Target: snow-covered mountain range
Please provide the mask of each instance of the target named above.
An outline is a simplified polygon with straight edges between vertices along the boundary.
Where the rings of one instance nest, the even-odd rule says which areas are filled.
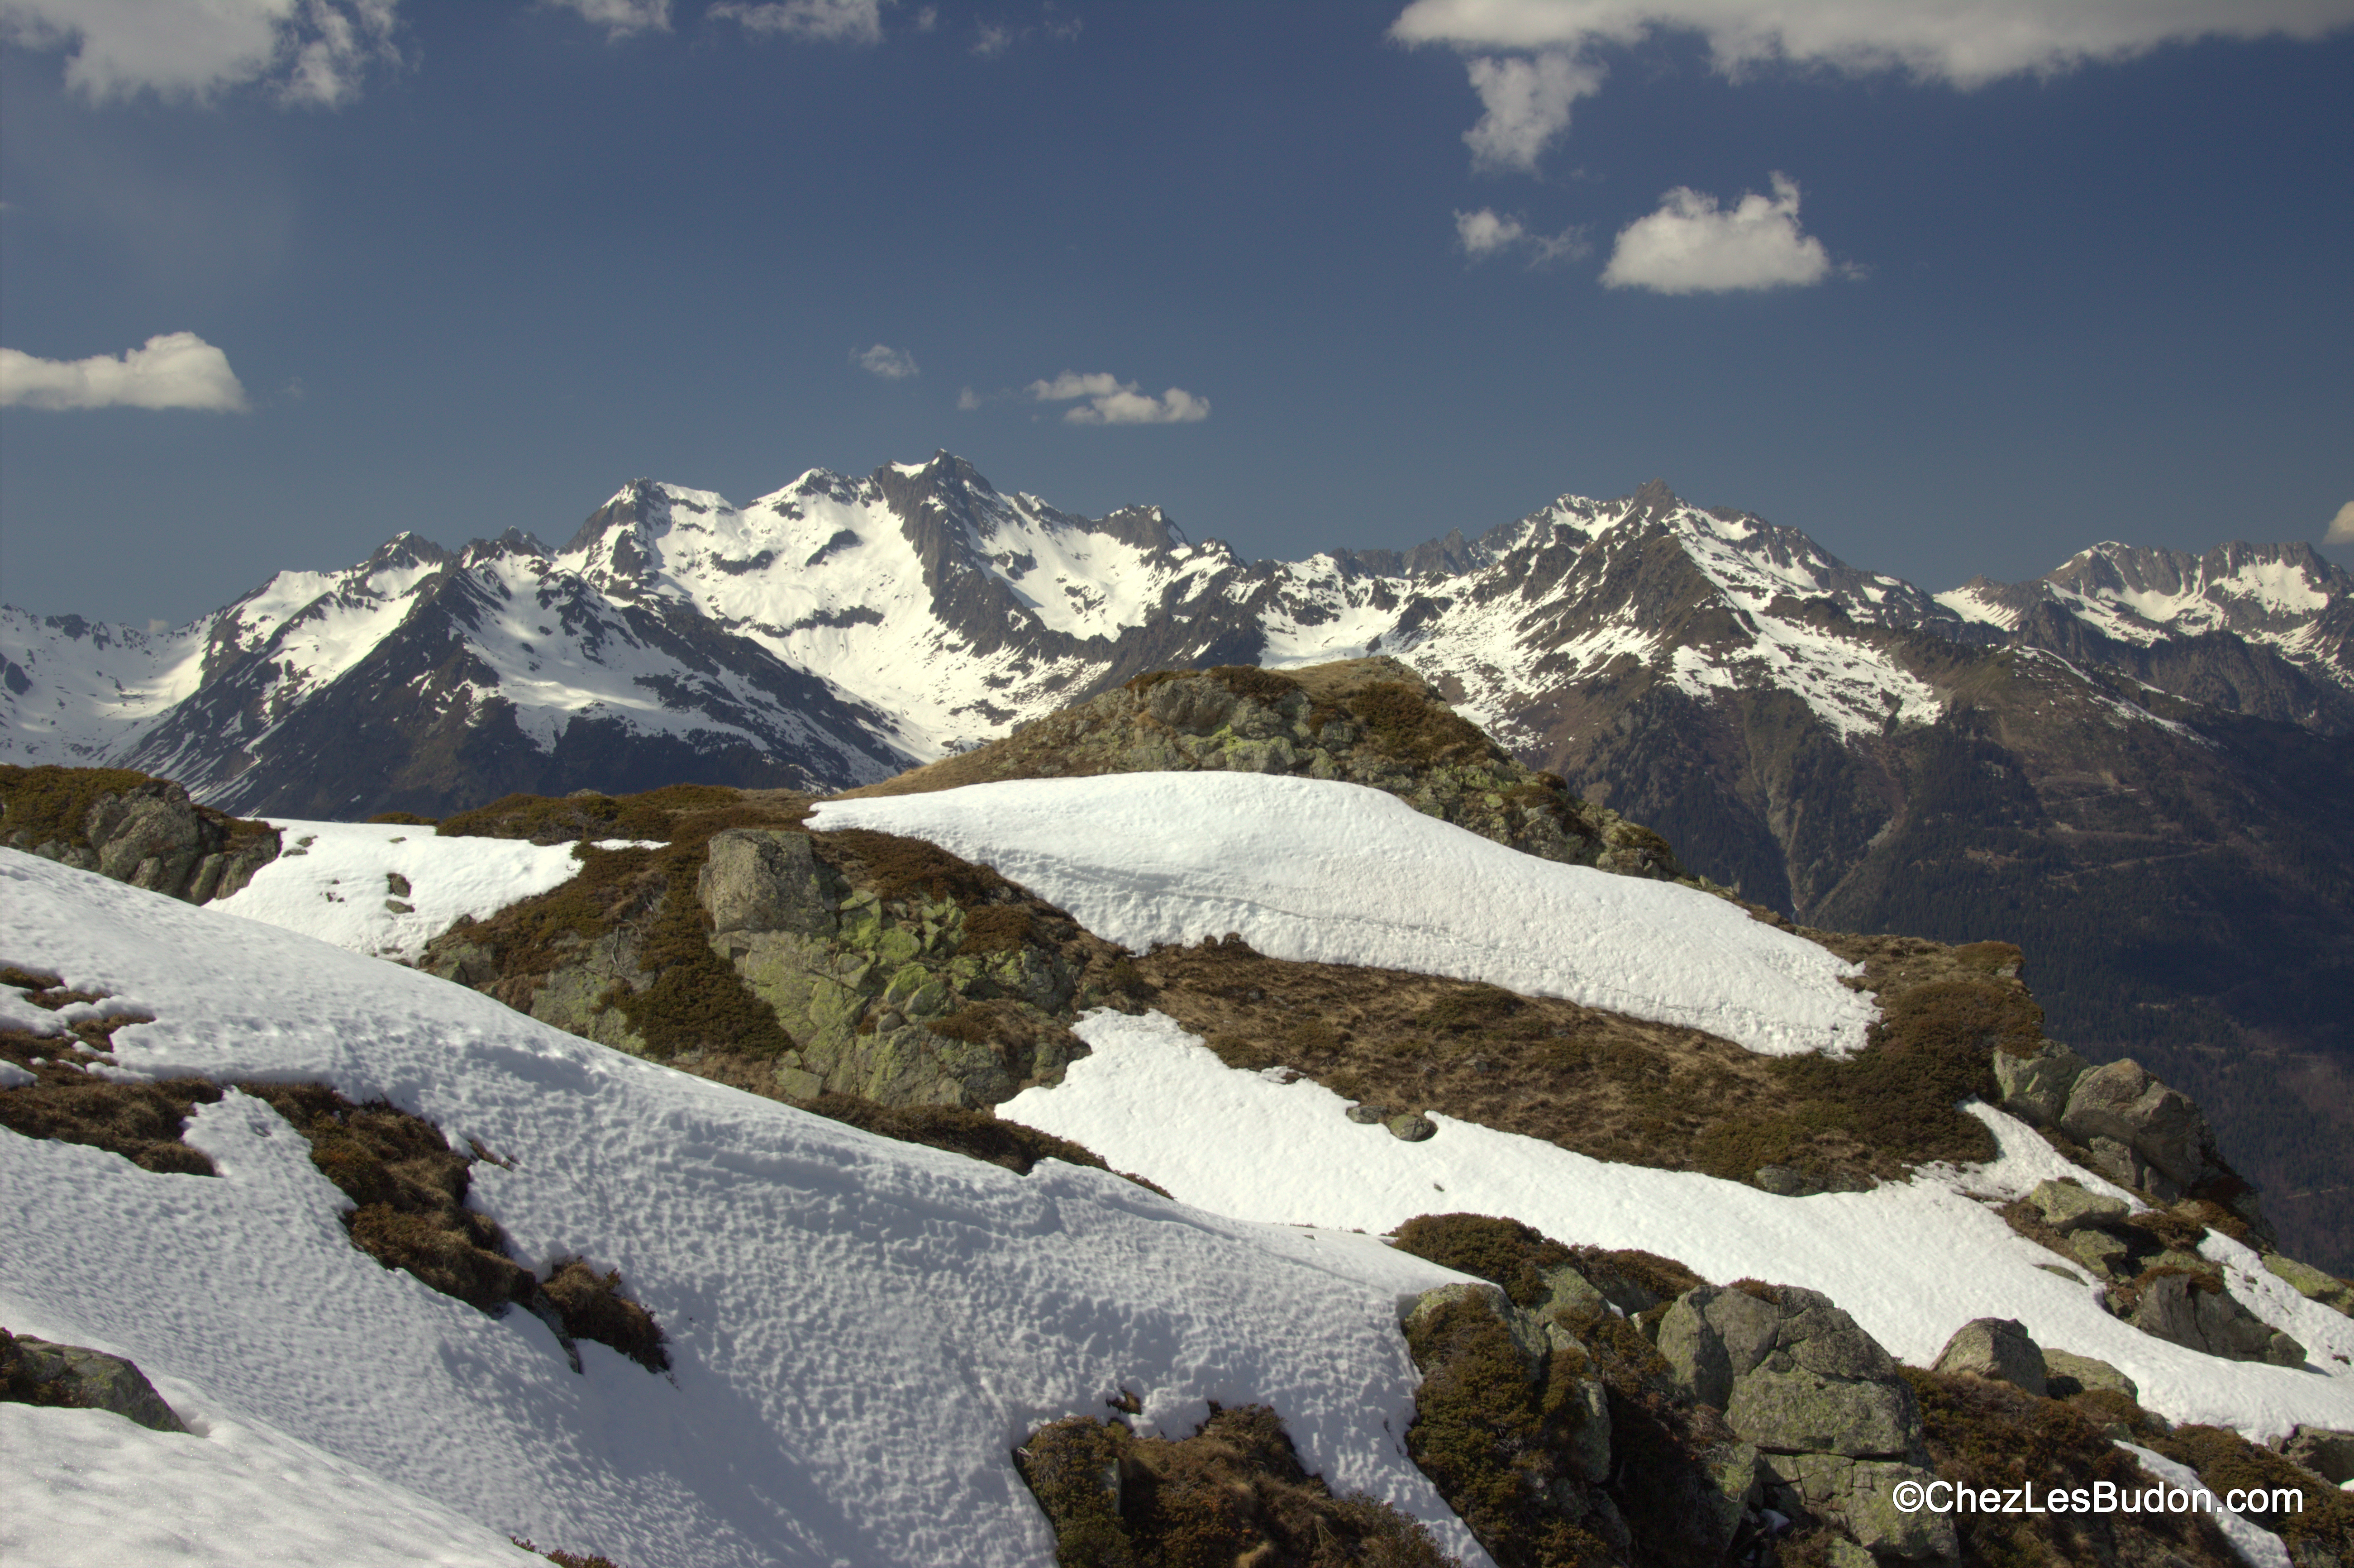
[[[162,634],[11,609],[0,613],[0,758],[19,762],[116,763],[180,779],[209,804],[342,816],[385,809],[446,810],[515,788],[628,787],[682,776],[843,788],[964,747],[1146,670],[1195,663],[1292,664],[1385,651],[1418,668],[1509,745],[1542,754],[1594,688],[1643,669],[1695,699],[1734,688],[1787,692],[1842,740],[1935,719],[1948,699],[1867,628],[1928,633],[1967,644],[2051,639],[2054,617],[2134,651],[2228,633],[2292,694],[2281,716],[2335,729],[2354,714],[2354,580],[2301,546],[2228,546],[2201,558],[2104,544],[2030,585],[1972,584],[1941,596],[1846,566],[1794,529],[1683,503],[1659,483],[1616,502],[1568,497],[1470,541],[1458,532],[1412,551],[1329,552],[1300,562],[1246,562],[1218,540],[1193,544],[1155,507],[1079,518],[1025,493],[1005,493],[946,453],[854,479],[818,470],[739,508],[715,493],[640,480],[623,488],[559,550],[515,530],[452,553],[408,534],[341,572],[282,572],[234,604]]]
[[[283,572],[236,603],[165,633],[0,609],[0,762],[123,765],[184,781],[201,800],[237,811],[349,820],[392,809],[438,816],[514,791],[634,790],[682,780],[840,789],[966,748],[1147,672],[1177,665],[1294,665],[1374,652],[1404,660],[1528,764],[1664,834],[1691,869],[1816,926],[2022,942],[2056,1031],[2097,1055],[2137,1053],[2199,1095],[2316,1256],[2354,1258],[2337,1148],[2354,1136],[2354,1038],[2339,1000],[2354,979],[2354,842],[2313,827],[2354,812],[2354,578],[2303,545],[2224,545],[2202,556],[2102,543],[2029,584],[1971,583],[1941,595],[1842,563],[1795,528],[1682,502],[1661,482],[1608,502],[1570,496],[1471,537],[1458,530],[1409,551],[1337,551],[1294,562],[1248,561],[1145,506],[1085,518],[991,483],[947,453],[854,478],[816,470],[749,503],[648,480],[627,484],[559,549],[516,531],[451,552],[408,535],[342,572]]]

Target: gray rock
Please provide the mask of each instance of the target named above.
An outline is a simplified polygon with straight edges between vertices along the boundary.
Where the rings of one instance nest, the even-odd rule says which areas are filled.
[[[2113,1264],[2127,1255],[2129,1250],[2123,1241],[2104,1232],[2086,1229],[2078,1231],[2070,1239],[2070,1245],[2076,1256],[2101,1279],[2114,1279]]]
[[[1804,1174],[1793,1167],[1776,1164],[1759,1168],[1754,1174],[1753,1182],[1763,1191],[1777,1196],[1803,1196],[1808,1192],[1808,1184]]]
[[[2130,1205],[2121,1199],[2092,1192],[2072,1182],[2054,1180],[2042,1182],[2028,1194],[2028,1202],[2036,1208],[2049,1225],[2064,1234],[2084,1228],[2124,1219],[2130,1212]]]
[[[2196,1105],[2150,1075],[2129,1057],[2084,1073],[2074,1085],[2060,1123],[2064,1132],[2086,1146],[2113,1175],[2120,1166],[2139,1179],[2129,1182],[2169,1202],[2219,1170],[2211,1130]]]
[[[2090,1064],[2070,1047],[2047,1040],[2034,1055],[2021,1057],[1998,1049],[1993,1057],[1993,1071],[2003,1097],[2003,1109],[2037,1127],[2058,1125],[2077,1079],[2089,1070]]]
[[[1834,1454],[1851,1457],[1905,1455],[1921,1440],[1920,1416],[1910,1390],[1900,1383],[1875,1383],[1829,1377],[1794,1366],[1781,1367],[1769,1363],[1735,1382],[1724,1414],[1734,1431],[1767,1452],[1787,1454]]]
[[[34,843],[28,832],[13,832],[5,840],[12,847],[192,903],[202,903],[242,889],[258,868],[279,857],[281,837],[276,830],[236,830],[217,815],[201,812],[178,783],[153,779],[122,792],[101,794],[86,810],[80,829],[86,845],[57,841]]]
[[[2282,1450],[2285,1457],[2323,1477],[2333,1485],[2341,1487],[2354,1478],[2354,1431],[2299,1426],[2294,1430]]]
[[[2349,1316],[2354,1316],[2354,1286],[2322,1270],[2277,1253],[2267,1253],[2263,1259],[2268,1271],[2290,1285],[2305,1297]]]
[[[2062,1350],[2049,1349],[2042,1351],[2047,1383],[2046,1393],[2057,1398],[2073,1393],[2108,1389],[2138,1402],[2138,1386],[2128,1375],[2106,1361]]]
[[[25,1375],[36,1383],[62,1382],[80,1406],[113,1412],[148,1428],[161,1432],[184,1433],[187,1428],[133,1361],[83,1347],[63,1345],[19,1335],[13,1340]]]
[[[1390,1118],[1384,1124],[1391,1135],[1402,1140],[1412,1142],[1426,1140],[1435,1136],[1437,1129],[1436,1125],[1420,1113],[1407,1112]]]
[[[2046,1394],[2046,1358],[2021,1324],[2015,1320],[1987,1318],[1970,1320],[1952,1335],[1934,1365],[1936,1372],[1969,1374],[2010,1383],[2038,1396]]]
[[[1839,1543],[1854,1554],[1843,1559],[1835,1550],[1829,1560],[1878,1564],[1889,1560],[1951,1560],[1958,1554],[1958,1542],[1951,1517],[1925,1511],[1908,1514],[1895,1509],[1893,1489],[1904,1480],[1929,1483],[1935,1476],[1908,1463],[1854,1459],[1829,1454],[1766,1455],[1762,1464],[1803,1510],[1829,1519],[1850,1539]]]
[[[786,932],[812,937],[831,935],[835,928],[835,906],[828,896],[806,834],[786,830],[729,829],[712,837],[708,861],[697,877],[696,896],[712,919],[714,934]]]
[[[408,878],[397,872],[387,872],[387,893],[393,897],[406,899],[412,895],[412,885]]]
[[[1730,1399],[1734,1380],[1755,1369],[1774,1349],[1783,1316],[1776,1307],[1741,1291],[1703,1285],[1688,1291],[1670,1305],[1659,1321],[1655,1344],[1681,1383],[1702,1403],[1723,1410]]]
[[[2154,1337],[2225,1359],[2295,1367],[2306,1361],[2305,1347],[2263,1322],[2227,1293],[2198,1287],[2192,1275],[2169,1274],[2151,1280],[2142,1290],[2129,1322]]]

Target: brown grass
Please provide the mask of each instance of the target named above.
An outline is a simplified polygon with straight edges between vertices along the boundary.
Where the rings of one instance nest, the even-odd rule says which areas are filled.
[[[2289,1489],[2304,1499],[2300,1509],[2250,1514],[2251,1521],[2282,1535],[2299,1563],[2317,1560],[2325,1551],[2342,1563],[2354,1563],[2354,1498],[2267,1448],[2253,1444],[2235,1431],[2206,1425],[2185,1425],[2148,1442],[2148,1446],[2193,1469],[2219,1499],[2233,1489]]]
[[[1603,1160],[1745,1180],[1765,1164],[1793,1165],[1829,1187],[1898,1178],[1923,1161],[1988,1159],[1995,1149],[1982,1125],[1954,1107],[1965,1094],[1993,1089],[1979,1034],[2020,1017],[1972,991],[1935,990],[1913,1001],[1895,988],[1875,1043],[1849,1061],[1759,1055],[1714,1036],[1475,983],[1401,971],[1268,959],[1238,942],[1216,941],[1137,956],[1138,994],[1197,1034],[1230,1065],[1250,1070],[1286,1065],[1348,1097],[1396,1111],[1425,1110],[1541,1139]]]
[[[2130,1456],[2116,1448],[2103,1428],[2123,1397],[2085,1395],[2070,1402],[2035,1396],[2003,1382],[1901,1367],[1919,1403],[1932,1463],[1939,1478],[1973,1489],[2074,1488],[2106,1480],[2126,1490],[2145,1485]],[[1957,1512],[1955,1517],[1966,1560],[1996,1568],[2039,1568],[2060,1563],[2102,1568],[2122,1562],[2165,1561],[2163,1552],[2203,1568],[2231,1568],[2239,1559],[2211,1524],[2192,1515]]]
[[[1277,1414],[1265,1406],[1221,1407],[1213,1403],[1209,1418],[1185,1439],[1137,1438],[1124,1423],[1077,1416],[1039,1428],[1014,1452],[1016,1466],[1056,1531],[1056,1563],[1067,1568],[1444,1568],[1456,1561],[1441,1552],[1423,1525],[1390,1506],[1361,1494],[1335,1499],[1320,1478],[1306,1474]]]
[[[938,1149],[1027,1174],[1039,1160],[1053,1158],[1072,1164],[1109,1171],[1109,1165],[1085,1147],[1020,1124],[998,1119],[991,1109],[970,1110],[944,1106],[889,1107],[861,1097],[828,1093],[801,1106],[805,1110],[883,1137]],[[1166,1197],[1166,1191],[1137,1176],[1126,1179]]]

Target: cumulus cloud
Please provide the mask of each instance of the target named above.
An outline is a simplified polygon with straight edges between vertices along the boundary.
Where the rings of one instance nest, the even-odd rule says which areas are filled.
[[[1762,65],[1784,62],[1854,73],[1901,70],[1917,79],[1969,88],[2019,73],[2058,74],[2086,64],[2130,58],[2168,44],[2209,38],[2248,39],[2274,35],[2310,40],[2354,24],[2354,0],[1413,0],[1393,24],[1392,36],[1409,44],[1443,44],[1465,50],[1578,51],[1598,44],[1631,45],[1658,31],[1696,32],[1706,40],[1714,68],[1732,77]]]
[[[850,361],[877,377],[887,380],[899,380],[918,376],[919,371],[911,353],[877,343],[864,350],[853,349]]]
[[[59,410],[122,407],[242,412],[249,407],[245,392],[223,352],[190,332],[160,334],[119,357],[101,355],[73,361],[45,360],[13,349],[0,348],[0,406]]]
[[[749,33],[782,36],[802,41],[873,45],[883,38],[881,11],[892,0],[770,0],[757,4],[748,0],[726,0],[706,11],[706,16],[735,20]]]
[[[543,4],[575,12],[592,25],[606,28],[609,40],[617,40],[642,31],[669,31],[671,0],[542,0]]]
[[[1479,57],[1468,61],[1469,77],[1485,109],[1482,117],[1464,136],[1478,167],[1533,172],[1544,149],[1568,128],[1573,103],[1599,90],[1605,73],[1599,66],[1563,51],[1545,51],[1531,58]]]
[[[1487,207],[1471,212],[1454,213],[1458,242],[1466,254],[1476,261],[1526,247],[1533,267],[1583,256],[1590,250],[1582,228],[1573,226],[1552,237],[1531,232],[1519,217],[1500,215]]]
[[[960,388],[956,404],[958,409],[963,411],[971,411],[980,408],[984,401],[970,386]]]
[[[2324,540],[2325,544],[2354,546],[2354,502],[2349,502],[2340,507],[2327,526]]]
[[[1066,422],[1085,424],[1159,424],[1197,422],[1209,417],[1210,402],[1172,386],[1158,397],[1141,393],[1135,382],[1121,382],[1108,373],[1085,374],[1065,371],[1054,379],[1034,381],[1026,390],[1037,401],[1077,401],[1064,416]]]
[[[249,83],[264,83],[284,102],[316,107],[337,107],[357,97],[370,65],[400,62],[397,42],[398,0],[208,0],[204,4],[155,4],[149,0],[0,0],[0,38],[33,48],[68,50],[64,79],[70,89],[95,103],[152,91],[160,97],[200,101]]]
[[[1803,234],[1798,222],[1799,190],[1795,181],[1777,172],[1772,175],[1773,196],[1746,193],[1730,208],[1722,207],[1714,197],[1684,186],[1666,192],[1659,209],[1621,229],[1601,279],[1606,287],[1643,289],[1673,294],[1761,290],[1819,283],[1836,270],[1820,240]]]

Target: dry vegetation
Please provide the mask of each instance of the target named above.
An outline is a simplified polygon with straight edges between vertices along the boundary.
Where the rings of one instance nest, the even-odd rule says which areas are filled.
[[[1307,1475],[1276,1412],[1261,1405],[1223,1409],[1213,1403],[1209,1418],[1187,1439],[1138,1438],[1123,1421],[1074,1417],[1041,1427],[1015,1450],[1015,1464],[1055,1530],[1058,1568],[1444,1568],[1456,1561],[1441,1552],[1420,1522],[1365,1495],[1334,1498],[1320,1478]]]
[[[599,1276],[578,1259],[560,1260],[543,1281],[512,1257],[496,1222],[467,1205],[471,1167],[482,1151],[459,1154],[431,1123],[381,1100],[358,1106],[325,1085],[245,1083],[230,1086],[270,1105],[309,1144],[311,1160],[354,1204],[341,1219],[355,1247],[388,1269],[402,1269],[432,1288],[495,1316],[518,1304],[546,1319],[577,1362],[576,1339],[605,1343],[655,1372],[669,1365],[661,1330],[650,1313],[624,1294],[618,1272]],[[183,1141],[184,1124],[197,1105],[219,1101],[224,1086],[197,1077],[153,1083],[117,1081],[84,1071],[86,1064],[102,1063],[106,1031],[134,1020],[120,1017],[82,1024],[66,1036],[0,1030],[0,1056],[34,1075],[35,1082],[0,1092],[0,1124],[23,1136],[80,1144],[115,1154],[151,1172],[206,1177],[217,1174],[210,1158]],[[63,990],[55,977],[12,968],[0,970],[0,980],[53,1011],[72,1001],[100,999]]]
[[[1928,1161],[1984,1160],[1996,1151],[1983,1125],[1954,1108],[1968,1094],[1995,1095],[1988,1063],[1995,1045],[2037,1037],[2038,1012],[2021,987],[1998,972],[2018,954],[1995,943],[1957,949],[1895,939],[1848,939],[1884,1003],[1871,1045],[1850,1060],[1762,1056],[1712,1035],[1475,983],[1401,971],[1269,959],[1233,938],[1185,948],[1163,948],[1133,959],[1138,998],[1200,1034],[1227,1065],[1252,1070],[1284,1065],[1352,1099],[1396,1111],[1423,1110],[1538,1138],[1598,1159],[1748,1180],[1767,1165],[1796,1171],[1808,1190],[1867,1185]]]

